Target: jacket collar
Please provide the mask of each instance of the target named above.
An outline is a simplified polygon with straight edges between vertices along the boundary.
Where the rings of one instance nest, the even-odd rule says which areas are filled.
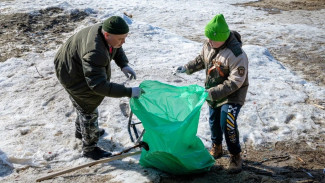
[[[104,36],[102,32],[102,26],[99,26],[98,32],[101,38],[104,43],[105,46],[108,51],[109,51],[109,47],[110,48],[106,41]]]

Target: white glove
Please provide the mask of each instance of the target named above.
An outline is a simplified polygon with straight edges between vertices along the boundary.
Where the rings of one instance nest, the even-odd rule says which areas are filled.
[[[144,90],[143,90],[139,87],[132,87],[132,92],[131,97],[134,98],[138,98],[142,95],[141,94],[145,93]]]
[[[183,66],[179,66],[176,71],[176,73],[185,73],[186,72],[186,68]]]
[[[128,79],[129,77],[131,81],[133,77],[135,80],[136,78],[136,74],[132,68],[128,66],[126,66],[122,68],[122,71]],[[130,73],[130,77],[129,75]]]

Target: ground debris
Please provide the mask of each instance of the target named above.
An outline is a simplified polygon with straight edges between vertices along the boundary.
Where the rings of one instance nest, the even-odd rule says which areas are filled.
[[[266,158],[262,161],[259,163],[265,163],[263,162],[271,161],[275,160],[275,162],[279,162],[284,161],[290,159],[290,156],[288,155],[285,155],[281,156],[273,156],[269,158]]]
[[[1,29],[0,38],[0,63],[12,57],[21,57],[26,52],[34,51],[34,52],[41,53],[55,48],[65,37],[63,33],[68,33],[73,31],[77,27],[76,23],[81,21],[89,15],[82,10],[77,10],[70,12],[64,12],[63,9],[56,7],[48,7],[50,8],[43,9],[36,12],[26,13],[18,13],[12,14],[0,15],[0,31]],[[30,49],[35,46],[35,50]],[[18,42],[20,46],[16,46]]]
[[[241,5],[257,7],[269,12],[269,13],[273,13],[275,12],[280,13],[280,10],[284,11],[301,10],[310,10],[310,11],[314,10],[318,10],[325,9],[325,5],[324,0],[275,0],[264,0],[260,1],[253,1],[245,3],[239,3],[235,5]]]

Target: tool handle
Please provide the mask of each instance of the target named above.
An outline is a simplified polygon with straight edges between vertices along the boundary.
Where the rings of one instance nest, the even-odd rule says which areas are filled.
[[[44,180],[50,179],[59,175],[60,175],[74,171],[82,168],[92,166],[96,164],[103,163],[111,162],[112,161],[125,158],[126,157],[137,155],[141,153],[141,151],[135,151],[137,152],[133,152],[125,154],[115,156],[108,158],[103,159],[92,162],[82,165],[72,168],[68,169],[55,173],[48,175],[44,177],[42,177],[36,180],[36,182],[40,182]]]

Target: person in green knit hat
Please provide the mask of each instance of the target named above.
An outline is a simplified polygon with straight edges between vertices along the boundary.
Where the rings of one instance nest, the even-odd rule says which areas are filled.
[[[111,77],[111,60],[114,60],[117,65],[126,76],[131,79],[136,79],[136,73],[128,64],[128,60],[122,47],[130,29],[124,19],[118,16],[112,16],[101,23],[82,29],[67,40],[58,51],[54,60],[56,75],[59,81],[67,92],[77,112],[77,117],[75,123],[76,130],[75,137],[82,140],[82,153],[84,157],[90,158],[96,160],[111,156],[110,152],[105,151],[97,146],[98,138],[105,133],[104,129],[98,128],[98,112],[97,108],[105,97],[140,97],[142,90],[138,87],[134,87],[130,88],[110,81]]]
[[[248,82],[248,59],[246,54],[241,47],[242,45],[241,37],[239,33],[235,31],[230,31],[223,15],[218,13],[205,27],[205,35],[208,39],[204,44],[201,53],[193,60],[184,65],[177,68],[176,72],[190,74],[205,69],[206,78],[205,87],[208,93],[207,102],[209,106],[209,122],[211,134],[212,146],[209,153],[216,159],[222,157],[223,153],[222,147],[223,135],[225,138],[228,150],[230,153],[230,158],[228,167],[228,171],[232,173],[240,172],[242,168],[241,148],[239,140],[239,134],[237,122],[237,118],[240,110],[245,101],[249,83]]]

